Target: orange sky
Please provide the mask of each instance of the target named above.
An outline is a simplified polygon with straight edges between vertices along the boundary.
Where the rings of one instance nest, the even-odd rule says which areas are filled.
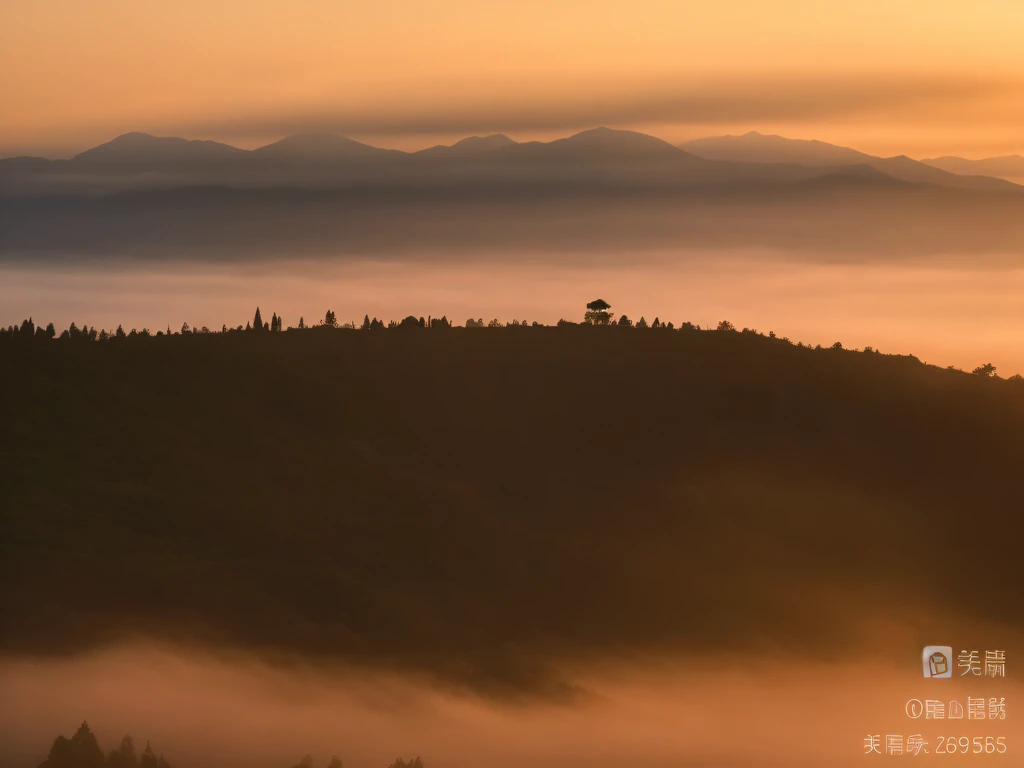
[[[845,144],[879,154],[990,156],[1024,151],[1024,4],[1016,0],[722,0],[698,3],[681,0],[378,0],[370,4],[341,0],[183,0],[141,3],[136,0],[5,0],[0,6],[0,156],[27,153],[64,156],[130,130],[211,138],[251,147],[301,129],[333,130],[377,145],[413,149],[475,133],[503,131],[520,140],[551,137],[600,124],[644,130],[671,140],[754,129]]]

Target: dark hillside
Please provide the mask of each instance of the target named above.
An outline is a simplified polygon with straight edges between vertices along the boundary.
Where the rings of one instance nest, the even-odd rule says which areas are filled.
[[[822,654],[861,609],[940,611],[948,621],[1022,621],[1021,504],[1024,492],[1024,385],[925,366],[913,359],[839,350],[811,350],[753,334],[585,327],[496,329],[320,330],[0,345],[7,448],[2,478],[0,651],[64,653],[133,633],[414,668],[480,686],[550,687],[549,664],[605,653],[698,649],[741,650],[768,641],[801,653]]]

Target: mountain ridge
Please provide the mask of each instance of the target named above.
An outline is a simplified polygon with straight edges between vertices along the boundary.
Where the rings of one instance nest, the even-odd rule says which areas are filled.
[[[973,190],[1024,192],[1024,188],[999,178],[958,175],[903,156],[880,158],[815,140],[795,140],[752,132],[740,136],[710,137],[678,146],[644,133],[599,126],[550,141],[517,142],[502,134],[468,137],[447,147],[442,145],[415,152],[379,148],[330,132],[294,134],[250,151],[213,141],[154,136],[139,132],[127,133],[64,161],[25,157],[0,160],[0,194],[97,193],[168,186],[291,187],[329,188],[365,185],[390,187],[462,184],[556,183],[580,186],[618,184],[624,188],[719,187],[747,184],[788,184],[827,176],[833,185],[846,180],[862,185],[865,171],[841,172],[844,167],[867,166],[897,181]]]
[[[956,156],[946,156],[924,159],[920,162],[955,174],[977,174],[1005,179],[1017,183],[1024,182],[1024,156],[1017,154],[1013,154],[974,160],[968,159]]]
[[[191,140],[178,137],[159,137],[140,132],[130,132],[116,137],[110,141],[77,154],[67,161],[71,165],[93,164],[105,162],[126,162],[157,159],[165,161],[178,161],[192,159],[216,159],[243,156],[247,151],[223,143],[207,140]]]
[[[728,135],[697,139],[678,145],[685,151],[689,151],[708,159],[765,163],[794,162],[807,166],[867,163],[878,170],[902,181],[985,191],[1007,190],[1017,186],[1005,179],[978,174],[960,174],[902,155],[887,157],[874,156],[854,149],[815,140],[795,139],[752,131],[738,136]]]

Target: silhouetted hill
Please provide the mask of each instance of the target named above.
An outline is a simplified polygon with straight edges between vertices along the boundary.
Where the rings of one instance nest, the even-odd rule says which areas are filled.
[[[217,185],[243,188],[289,186],[320,189],[364,185],[417,189],[467,183],[499,187],[522,182],[622,186],[637,192],[675,187],[737,187],[787,184],[826,175],[835,178],[835,167],[866,164],[901,181],[967,189],[1022,192],[1022,188],[1001,179],[953,174],[905,157],[880,158],[818,142],[797,141],[755,133],[699,140],[686,145],[690,153],[647,134],[601,127],[549,142],[516,143],[502,134],[467,138],[449,147],[436,147],[414,153],[380,149],[331,133],[296,134],[250,152],[219,143],[129,133],[66,161],[23,158],[0,159],[0,193],[11,195],[48,193],[100,193],[130,189]]]
[[[98,146],[74,156],[68,163],[69,169],[78,170],[124,168],[144,168],[149,169],[176,164],[192,165],[206,161],[236,160],[247,154],[244,150],[213,141],[188,140],[174,137],[157,137],[137,132],[122,135],[107,143]]]
[[[482,137],[478,136],[469,137],[461,140],[450,146],[440,145],[428,148],[415,154],[421,155],[441,155],[464,154],[474,154],[517,143],[502,133]]]
[[[329,162],[341,159],[351,159],[392,154],[401,154],[390,150],[379,149],[336,134],[324,133],[308,133],[293,135],[252,151],[252,157],[263,159],[311,161]]]
[[[813,140],[797,140],[774,135],[764,135],[753,131],[739,136],[729,135],[699,139],[684,143],[681,147],[700,156],[713,159],[760,163],[795,163],[803,165],[828,165],[867,164],[886,174],[903,181],[977,190],[1007,190],[1016,187],[1006,180],[978,175],[962,175],[903,156],[880,158],[848,148]]]
[[[1018,155],[1011,155],[977,160],[971,160],[952,156],[948,156],[922,160],[926,164],[953,173],[967,175],[976,174],[1001,178],[1018,183],[1024,182],[1024,156]]]
[[[829,173],[824,166],[805,166],[793,163],[761,163],[709,160],[684,151],[654,137],[631,131],[598,128],[553,141],[517,143],[502,135],[469,138],[450,147],[437,147],[415,153],[379,149],[332,134],[298,134],[250,152],[212,143],[130,134],[77,156],[73,161],[0,160],[0,192],[12,194],[104,192],[176,186],[223,186],[246,188],[287,186],[317,189],[360,186],[425,189],[465,185],[503,187],[527,182],[536,184],[620,186],[637,193],[673,187],[709,187],[786,184]],[[934,176],[942,171],[926,168]]]
[[[645,158],[655,157],[676,159],[694,157],[690,153],[686,153],[658,138],[633,131],[612,129],[604,127],[599,127],[546,143],[532,142],[505,147],[502,151],[511,155],[521,155],[534,152],[538,152],[550,157],[563,157],[582,158],[614,156],[618,157]]]
[[[9,174],[20,173],[42,173],[47,171],[55,164],[63,161],[53,161],[45,158],[26,156],[21,156],[3,159],[0,159],[0,169]]]
[[[754,653],[763,645],[806,658],[842,657],[863,619],[911,610],[923,634],[940,615],[947,635],[985,621],[1021,628],[1019,546],[1019,469],[1024,463],[1024,386],[876,353],[802,347],[758,334],[723,331],[566,327],[420,329],[355,331],[333,329],[1,344],[5,503],[0,509],[0,651],[63,654],[132,635],[412,669],[486,690],[564,691],[560,664],[612,655]],[[984,590],[963,573],[984,573]]]
[[[909,182],[983,191],[1011,190],[1020,191],[1024,188],[1007,181],[986,176],[953,174],[902,155],[890,158],[880,158],[871,161],[871,165],[880,171],[898,179]]]
[[[598,128],[553,141],[516,143],[502,136],[475,137],[450,147],[415,153],[377,149],[336,135],[301,134],[248,153],[218,144],[131,134],[65,162],[18,158],[0,161],[0,257],[70,253],[145,254],[205,250],[228,254],[234,249],[292,251],[304,247],[341,252],[349,246],[366,253],[396,248],[453,249],[526,247],[565,250],[702,247],[713,246],[856,252],[873,257],[958,251],[1014,253],[1024,241],[1024,189],[1001,180],[957,175],[902,157],[829,165],[707,159],[640,132]]]
[[[802,140],[762,134],[755,130],[742,135],[728,135],[695,139],[680,145],[682,149],[706,158],[746,162],[785,163],[795,163],[803,165],[840,165],[865,163],[877,158],[856,150],[815,140]]]

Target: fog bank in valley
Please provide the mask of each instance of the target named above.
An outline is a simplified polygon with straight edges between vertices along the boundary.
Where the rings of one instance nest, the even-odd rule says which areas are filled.
[[[384,768],[399,755],[421,754],[429,768],[596,766],[600,767],[706,765],[732,768],[770,766],[858,766],[863,762],[863,738],[869,733],[923,733],[930,742],[941,732],[1006,735],[1012,746],[1024,733],[1013,717],[999,724],[910,722],[904,713],[906,699],[931,695],[913,653],[896,663],[880,660],[868,647],[844,661],[825,663],[767,656],[738,659],[703,654],[669,660],[606,664],[579,671],[589,693],[575,702],[495,701],[387,674],[300,665],[270,666],[249,657],[130,644],[66,660],[4,659],[0,664],[0,739],[5,745],[5,768],[35,768],[58,732],[69,733],[85,717],[107,750],[126,732],[153,742],[175,768],[287,768],[308,752],[323,766],[337,753],[350,768]],[[995,694],[1015,700],[1022,692],[1018,683],[988,679],[967,683],[952,680],[942,694],[951,698]],[[881,625],[878,632],[899,646],[907,632]]]

